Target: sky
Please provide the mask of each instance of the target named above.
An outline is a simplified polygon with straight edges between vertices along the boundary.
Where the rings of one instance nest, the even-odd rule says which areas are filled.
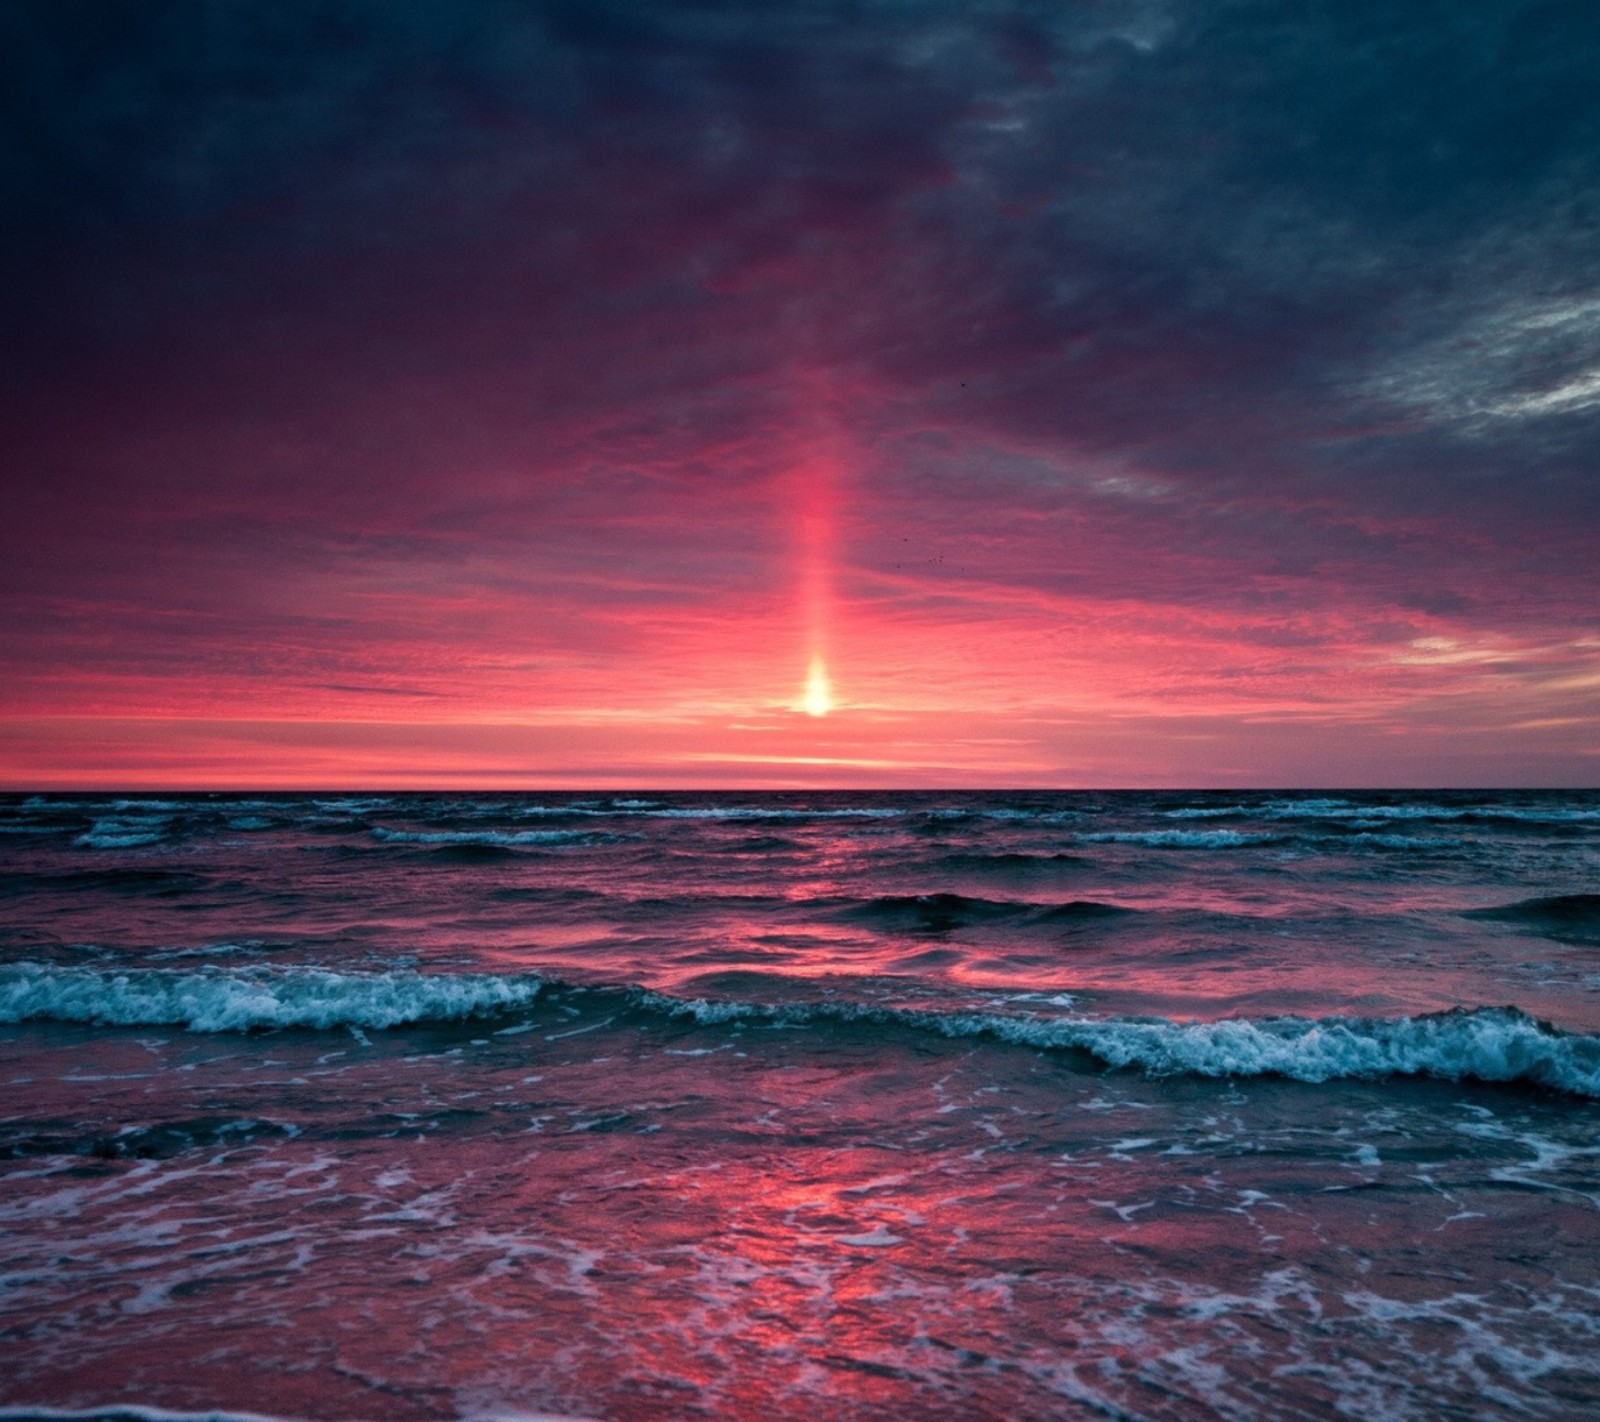
[[[510,0],[12,0],[0,22],[0,785],[8,788],[1600,785],[1600,5],[1499,0],[795,0],[791,3],[514,3]]]

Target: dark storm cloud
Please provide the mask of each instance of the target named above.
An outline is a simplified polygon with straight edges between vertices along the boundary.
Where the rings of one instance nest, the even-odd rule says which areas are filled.
[[[397,284],[421,267],[448,301],[488,302],[505,269],[452,274],[433,261],[449,250],[526,243],[525,284],[596,293],[657,281],[722,293],[804,268],[814,323],[877,297],[867,317],[843,323],[844,350],[913,383],[970,372],[1000,387],[985,404],[999,423],[1123,445],[1216,431],[1246,396],[1302,418],[1313,401],[1342,401],[1321,432],[1364,431],[1381,405],[1516,420],[1573,413],[1514,404],[1551,394],[1592,355],[1592,316],[1559,338],[1519,341],[1505,327],[1593,291],[1600,12],[1585,4],[798,5],[53,4],[9,6],[5,24],[6,202],[11,252],[48,274],[97,255],[108,283],[137,286],[141,255],[186,263],[196,291],[226,304],[247,295],[206,285],[256,275],[291,305],[323,299],[321,261],[361,260],[375,314],[417,308],[419,294]],[[894,243],[900,278],[881,294],[853,289],[867,242]],[[1514,348],[1481,354],[1492,327]],[[1068,398],[1087,379],[1101,399]]]
[[[279,521],[286,503],[326,534],[471,540],[610,529],[616,490],[668,523],[686,488],[733,490],[771,478],[763,451],[789,416],[797,374],[826,371],[839,417],[867,458],[858,498],[930,529],[966,503],[1081,505],[1150,560],[1106,559],[1105,578],[1193,595],[1201,556],[1274,575],[1383,586],[1400,606],[1467,607],[1486,557],[1507,581],[1565,574],[1574,606],[1587,597],[1600,413],[1600,106],[1594,98],[1600,11],[1585,3],[759,4],[51,3],[0,14],[6,100],[3,161],[11,435],[36,521],[173,530]],[[1005,556],[1040,582],[1076,577],[1009,536]],[[864,533],[857,549],[881,563],[889,546]],[[508,464],[529,472],[514,497],[502,488]]]

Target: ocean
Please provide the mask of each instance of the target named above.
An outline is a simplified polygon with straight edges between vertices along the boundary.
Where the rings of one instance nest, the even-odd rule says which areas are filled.
[[[1600,792],[1227,792],[0,796],[0,1418],[234,1416],[322,1419],[1292,1419],[1589,1418],[1600,1408]]]

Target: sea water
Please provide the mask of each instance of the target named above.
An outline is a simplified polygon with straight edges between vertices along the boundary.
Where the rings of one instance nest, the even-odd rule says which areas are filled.
[[[0,797],[0,1417],[257,1414],[313,1418],[1580,1418],[1600,1409],[1600,793],[579,794]]]

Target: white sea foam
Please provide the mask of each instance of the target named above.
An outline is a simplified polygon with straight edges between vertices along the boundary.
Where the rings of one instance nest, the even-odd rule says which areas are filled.
[[[145,846],[165,840],[170,816],[164,814],[133,818],[121,816],[101,818],[74,841],[77,846],[95,849],[119,849]]]
[[[1183,807],[1162,812],[1169,819],[1204,819],[1228,817],[1293,820],[1314,819],[1355,822],[1455,821],[1485,819],[1501,819],[1530,823],[1600,823],[1600,808],[1564,806],[1521,806],[1490,802],[1473,805],[1443,805],[1435,803],[1393,804],[1364,803],[1341,798],[1310,798],[1221,806]]]
[[[507,1011],[531,1004],[544,984],[534,975],[422,974],[411,971],[344,973],[312,968],[262,968],[219,970],[133,969],[117,972],[31,963],[0,966],[0,1023],[36,1020],[122,1026],[178,1026],[201,1032],[297,1027],[323,1029],[342,1026],[381,1028],[423,1021],[452,1020]]]
[[[1243,816],[1252,813],[1252,808],[1240,804],[1224,806],[1190,807],[1178,808],[1162,812],[1166,819],[1191,820]]]
[[[1323,845],[1335,848],[1360,845],[1402,849],[1440,848],[1459,845],[1459,840],[1434,836],[1365,831],[1342,831],[1334,835],[1310,835],[1296,831],[1291,842],[1283,833],[1218,830],[1169,830],[1113,831],[1080,834],[1075,837],[1080,843],[1123,843],[1165,848],[1221,849],[1294,843]],[[1359,825],[1362,821],[1352,820],[1351,825]]]
[[[1277,835],[1255,834],[1229,830],[1150,830],[1146,831],[1112,831],[1080,834],[1075,837],[1078,841],[1088,843],[1122,843],[1161,847],[1186,848],[1226,848],[1277,842]]]
[[[138,833],[130,832],[112,833],[91,831],[81,836],[75,841],[79,846],[96,849],[115,849],[141,847],[161,842],[166,836],[162,833]]]
[[[1408,850],[1436,850],[1460,846],[1464,841],[1434,836],[1364,831],[1320,839],[1316,841],[1328,846],[1335,851],[1342,845],[1375,845],[1380,847]]]
[[[1395,1019],[1327,1018],[1323,1019],[1279,1018],[1180,1023],[1161,1019],[969,1024],[966,1031],[988,1031],[1018,1043],[1079,1048],[1114,1067],[1134,1066],[1158,1074],[1185,1074],[1211,1077],[1277,1075],[1308,1082],[1418,1075],[1450,1080],[1526,1081],[1588,1096],[1600,1096],[1600,1037],[1563,1034],[1513,1009],[1483,1009]]]
[[[617,807],[604,807],[593,800],[560,804],[515,805],[507,809],[506,814],[522,818],[559,817],[572,817],[616,815],[633,812],[626,802],[618,802]]]
[[[774,1006],[725,1001],[682,1001],[650,994],[658,1005],[711,1025],[751,1019],[794,1025],[815,1021],[895,1021],[956,1038],[989,1036],[1019,1045],[1084,1051],[1109,1066],[1138,1068],[1152,1074],[1215,1077],[1281,1076],[1309,1083],[1404,1076],[1533,1083],[1584,1096],[1600,1097],[1600,1037],[1563,1033],[1513,1008],[1487,1008],[1391,1019],[1282,1017],[1187,1023],[1160,1018],[1018,1017],[981,1013],[942,1014],[835,1003]]]
[[[150,955],[152,959],[165,961],[189,958],[210,958],[241,954],[257,953],[280,946],[261,939],[253,939],[237,942],[217,942],[182,948],[174,947],[155,950]]]

